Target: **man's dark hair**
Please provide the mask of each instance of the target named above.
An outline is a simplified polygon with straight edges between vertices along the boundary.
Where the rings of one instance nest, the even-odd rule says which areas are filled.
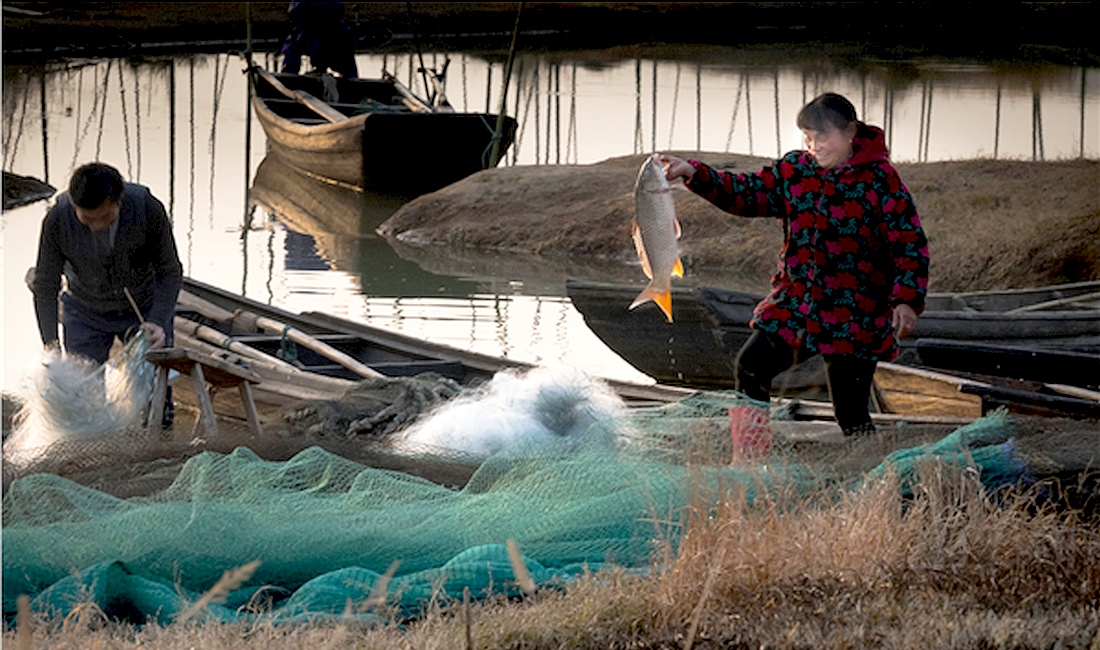
[[[815,98],[801,109],[797,117],[797,124],[799,128],[817,131],[827,131],[827,125],[831,125],[842,131],[854,122],[857,126],[857,137],[868,137],[870,131],[864,123],[857,119],[856,110],[849,100],[837,93],[825,93]]]
[[[69,193],[72,202],[78,207],[89,210],[97,208],[107,201],[117,202],[121,199],[124,187],[124,182],[119,171],[112,166],[102,163],[88,163],[75,170],[70,180]]]

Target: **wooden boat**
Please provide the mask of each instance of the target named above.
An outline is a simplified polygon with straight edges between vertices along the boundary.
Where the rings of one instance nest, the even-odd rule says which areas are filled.
[[[263,380],[253,388],[261,420],[269,419],[285,407],[301,400],[333,399],[360,380],[376,377],[407,377],[431,371],[468,387],[491,379],[494,374],[507,368],[528,369],[531,364],[453,348],[316,312],[296,314],[240,296],[190,278],[185,278],[175,318],[176,345],[247,366]],[[678,399],[693,392],[682,388],[611,381],[610,385],[630,405],[652,405]],[[245,414],[235,400],[214,401],[220,415],[243,419]],[[297,356],[288,363],[279,352],[294,344]],[[287,332],[315,341],[322,349],[286,336]],[[178,382],[187,403],[186,382]]]
[[[346,79],[329,76],[275,74],[254,66],[250,70],[251,104],[265,133],[270,151],[276,151],[293,167],[339,183],[376,192],[411,195],[433,191],[489,167],[493,146],[497,142],[498,159],[513,144],[516,128],[515,119],[504,116],[497,136],[498,115],[486,113],[458,113],[442,102],[431,104],[416,97],[390,74],[380,79]]]
[[[957,393],[963,385],[990,387],[1005,377],[1032,383],[1025,392],[1044,392],[1037,384],[1067,385],[1093,391],[1100,389],[1100,309],[1079,308],[1049,311],[1042,308],[1087,305],[1097,297],[1100,282],[1086,282],[1028,290],[931,295],[914,337],[905,341],[898,364],[958,374],[965,370],[973,380],[959,379],[953,389]],[[566,288],[573,304],[600,339],[634,367],[663,383],[704,388],[732,388],[735,355],[750,334],[748,323],[761,296],[713,288],[673,288],[673,321],[671,325],[648,304],[628,312],[627,307],[639,290],[636,286],[569,281]],[[823,370],[819,360],[810,360],[778,376],[774,389],[782,395],[822,398]],[[1092,405],[1077,405],[1087,412]],[[995,401],[986,399],[989,408]]]

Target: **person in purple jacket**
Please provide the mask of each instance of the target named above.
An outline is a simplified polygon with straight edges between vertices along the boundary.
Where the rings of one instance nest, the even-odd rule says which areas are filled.
[[[792,151],[755,174],[735,174],[719,171],[699,161],[664,156],[666,176],[671,180],[685,178],[685,186],[727,212],[748,217],[771,217],[783,220],[784,242],[770,292],[756,307],[750,325],[753,332],[738,354],[735,371],[738,390],[749,397],[767,402],[775,375],[816,354],[823,355],[836,419],[846,437],[875,433],[868,406],[876,362],[897,357],[897,338],[911,335],[927,294],[929,261],[928,243],[911,195],[890,163],[883,131],[858,120],[853,105],[840,94],[825,93],[802,108],[796,121],[804,135],[805,149]]]
[[[60,195],[43,220],[36,265],[30,281],[41,340],[47,348],[59,345],[58,322],[62,324],[64,348],[67,353],[81,355],[102,364],[106,361],[115,339],[124,340],[142,328],[155,348],[173,344],[173,321],[176,302],[182,282],[182,269],[170,222],[163,204],[144,186],[124,182],[117,168],[98,162],[83,165],[73,172],[67,192]],[[166,408],[165,424],[171,424],[172,412]],[[127,292],[140,310],[142,319],[134,310]],[[67,282],[62,292],[62,276]]]

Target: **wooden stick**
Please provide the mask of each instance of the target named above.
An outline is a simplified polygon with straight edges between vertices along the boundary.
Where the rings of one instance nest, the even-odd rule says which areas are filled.
[[[314,351],[348,369],[366,378],[379,378],[385,375],[363,364],[354,358],[311,336],[297,329],[275,320],[260,316],[256,321],[260,328],[270,333],[278,333],[290,340]]]
[[[123,287],[123,291],[136,315],[141,323],[145,323],[145,320],[133,297],[131,293],[127,287]]]
[[[267,333],[284,335],[288,339],[304,346],[350,370],[366,378],[378,378],[384,375],[344,353],[298,329],[276,320],[261,316],[255,316],[256,326]],[[223,322],[231,322],[240,315],[251,318],[255,314],[242,310],[232,313],[185,291],[181,291],[178,303],[207,317]]]

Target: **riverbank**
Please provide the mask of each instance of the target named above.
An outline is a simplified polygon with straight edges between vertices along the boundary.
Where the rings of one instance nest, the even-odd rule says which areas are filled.
[[[1082,160],[1043,162],[1000,160],[899,163],[896,168],[912,194],[931,245],[930,290],[943,292],[1014,288],[1100,279],[1100,161]],[[583,279],[620,281],[627,275],[644,284],[628,228],[634,210],[633,185],[644,154],[613,158],[593,165],[511,167],[488,170],[407,203],[378,229],[405,255],[428,257],[453,256],[458,249],[493,250],[510,257],[534,258]],[[689,191],[675,192],[676,209],[684,231],[680,245],[686,273],[685,283],[736,285],[739,290],[765,291],[783,236],[775,220],[732,218]],[[681,157],[694,157],[733,172],[757,171],[769,159],[714,152],[674,152]]]
[[[1090,2],[996,4],[996,29],[975,28],[991,21],[991,4],[957,3],[949,13],[934,3],[879,4],[870,12],[864,3],[658,3],[646,2],[590,3],[525,2],[520,17],[520,49],[547,47],[564,49],[662,43],[740,46],[783,43],[801,47],[840,46],[858,51],[862,56],[899,59],[927,56],[969,57],[979,60],[1045,61],[1075,65],[1100,65],[1100,49],[1093,34],[1094,15]],[[133,3],[87,2],[76,4],[49,2],[8,2],[3,4],[3,48],[5,61],[28,61],[75,57],[143,55],[168,52],[244,50],[250,25],[254,49],[273,51],[290,30],[286,2]],[[410,3],[345,3],[345,15],[354,26],[362,51],[407,50],[417,42],[446,49],[508,49],[520,3]]]

